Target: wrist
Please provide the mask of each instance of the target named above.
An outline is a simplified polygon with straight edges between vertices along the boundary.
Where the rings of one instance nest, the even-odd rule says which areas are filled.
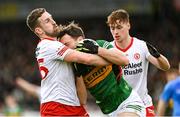
[[[159,55],[155,57],[158,59],[161,57],[161,54],[160,53]]]
[[[106,55],[106,49],[102,48],[103,47],[98,47],[98,53],[97,54],[102,57]]]
[[[99,48],[101,47],[94,45],[91,50],[92,54],[98,54],[99,52]]]

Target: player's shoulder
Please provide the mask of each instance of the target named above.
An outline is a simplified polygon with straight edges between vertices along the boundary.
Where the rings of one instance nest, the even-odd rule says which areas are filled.
[[[143,40],[135,37],[134,37],[133,38],[134,43],[143,44],[147,43]]]
[[[43,40],[42,41],[38,43],[37,47],[46,48],[52,48],[63,45],[63,44],[58,41],[57,41]]]
[[[43,40],[37,45],[36,49],[36,53],[40,53],[41,55],[46,56],[47,56],[48,53],[49,55],[57,52],[61,50],[64,51],[65,49],[63,48],[67,47],[61,43],[62,42],[56,41]],[[35,54],[37,55],[39,54]]]
[[[133,46],[140,48],[144,50],[144,49],[148,47],[146,47],[146,42],[143,40],[139,39],[135,37],[133,37]]]

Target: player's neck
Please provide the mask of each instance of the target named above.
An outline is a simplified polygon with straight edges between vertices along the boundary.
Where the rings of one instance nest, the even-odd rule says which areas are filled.
[[[39,39],[44,40],[45,39],[50,40],[57,40],[57,38],[56,37],[44,36]]]
[[[132,37],[131,36],[127,36],[129,37],[121,41],[116,41],[116,45],[120,48],[124,49],[128,47],[130,45]]]

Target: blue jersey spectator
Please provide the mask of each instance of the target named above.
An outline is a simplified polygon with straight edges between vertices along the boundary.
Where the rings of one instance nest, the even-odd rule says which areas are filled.
[[[171,81],[167,83],[160,97],[160,101],[167,104],[171,98],[173,101],[173,116],[180,116],[180,77],[179,75],[176,79]]]

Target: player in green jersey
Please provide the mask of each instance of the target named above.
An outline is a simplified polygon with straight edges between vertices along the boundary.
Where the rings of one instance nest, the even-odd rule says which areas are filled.
[[[84,39],[85,37],[83,32],[81,28],[77,25],[73,23],[70,23],[69,25],[62,27],[58,37],[59,40],[67,46],[76,50],[93,54],[97,54],[105,59],[110,62],[110,64],[106,66],[90,66],[82,64],[74,63],[75,72],[77,76],[82,77],[83,77],[86,88],[88,89],[92,96],[94,96],[96,100],[96,102],[104,114],[108,114],[110,116],[139,116],[144,117],[145,115],[145,108],[141,100],[137,94],[137,93],[132,90],[132,89],[124,79],[120,73],[119,75],[119,68],[117,65],[111,64],[115,61],[113,61],[111,56],[103,56],[98,54],[98,48],[100,47],[108,49],[115,49],[110,43],[104,40],[100,40],[94,41],[90,39]],[[121,56],[120,55],[119,52],[117,55]],[[112,52],[115,56],[116,54],[115,55],[112,50]],[[123,57],[122,53],[121,54]]]

